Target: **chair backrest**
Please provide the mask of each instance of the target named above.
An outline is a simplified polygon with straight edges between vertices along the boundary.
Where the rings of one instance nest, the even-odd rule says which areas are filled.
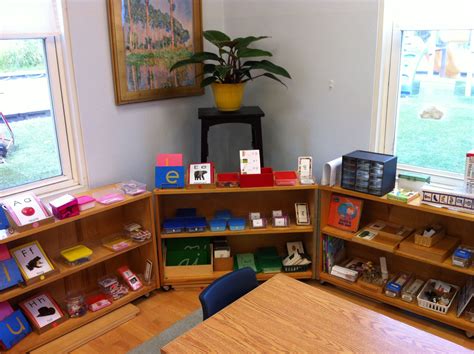
[[[246,267],[232,272],[217,279],[201,292],[199,297],[202,307],[204,320],[211,316],[225,307],[238,299],[258,286],[255,272],[250,268]]]

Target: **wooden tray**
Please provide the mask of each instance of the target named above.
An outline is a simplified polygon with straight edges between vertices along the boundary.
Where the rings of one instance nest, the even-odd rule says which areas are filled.
[[[414,243],[415,234],[402,241],[399,245],[399,251],[405,254],[414,256],[437,262],[443,262],[447,257],[451,255],[453,251],[457,246],[460,242],[460,240],[453,237],[447,236],[443,239],[431,247],[427,247],[418,245]]]

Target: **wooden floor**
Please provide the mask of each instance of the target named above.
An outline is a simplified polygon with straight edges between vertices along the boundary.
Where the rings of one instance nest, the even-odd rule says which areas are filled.
[[[177,321],[183,318],[200,307],[198,296],[201,289],[181,289],[168,292],[156,291],[147,299],[143,298],[134,302],[142,312],[135,318],[74,351],[75,354],[98,353],[124,353],[156,335]],[[465,336],[464,332],[408,313],[393,307],[349,294],[329,284],[321,285],[316,281],[308,281],[307,283],[363,306],[374,310],[387,316],[439,336],[470,349],[474,350],[474,339],[469,339]],[[410,348],[405,348],[408,352]]]

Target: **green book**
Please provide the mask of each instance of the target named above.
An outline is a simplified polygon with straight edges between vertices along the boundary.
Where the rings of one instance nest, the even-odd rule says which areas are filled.
[[[261,248],[257,250],[256,256],[258,268],[264,273],[277,273],[281,271],[282,266],[282,262],[280,257],[279,257],[277,249],[274,247],[268,247],[264,248]]]
[[[257,272],[254,255],[251,253],[245,253],[243,254],[237,254],[236,257],[236,263],[237,269],[241,269],[246,267],[250,267],[252,269],[256,272]]]

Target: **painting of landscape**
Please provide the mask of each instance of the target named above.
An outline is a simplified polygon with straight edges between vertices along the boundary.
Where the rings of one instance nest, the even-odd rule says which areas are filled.
[[[201,6],[200,1],[196,0],[109,0],[109,15],[116,88],[117,104],[198,94],[202,92],[197,77],[201,66],[188,65],[170,73],[169,69],[177,61],[188,57],[196,51],[202,51]]]

